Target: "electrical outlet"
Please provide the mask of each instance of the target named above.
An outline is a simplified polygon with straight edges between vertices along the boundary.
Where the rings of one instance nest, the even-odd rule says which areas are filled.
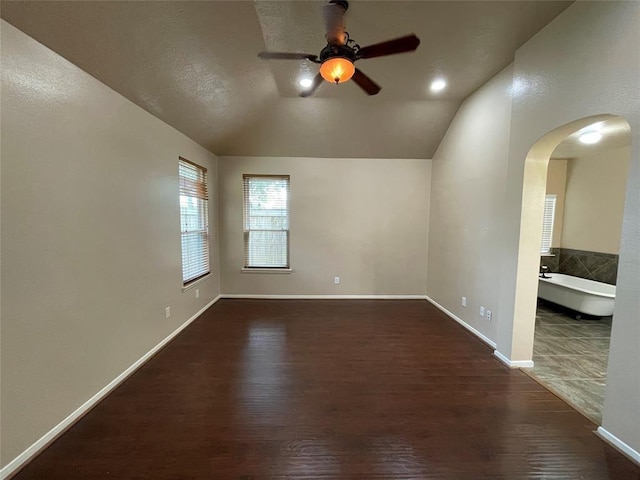
[[[199,289],[195,289],[195,297],[198,298],[199,298],[200,294],[199,293]]]
[[[340,285],[340,278],[341,277],[338,276],[334,277],[334,284],[338,285],[339,283]]]
[[[165,310],[165,314],[166,318],[170,318],[171,314],[171,312],[170,307],[166,307]]]
[[[480,306],[479,312],[481,317],[484,317],[485,315],[485,308],[482,306]]]
[[[486,313],[486,317],[489,322],[493,321],[492,320],[492,312],[489,310],[487,310]]]
[[[463,296],[461,302],[462,306],[465,307],[467,306],[467,298]]]

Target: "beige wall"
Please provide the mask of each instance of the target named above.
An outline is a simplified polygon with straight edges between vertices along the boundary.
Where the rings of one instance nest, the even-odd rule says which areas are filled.
[[[566,248],[606,253],[619,254],[626,187],[629,171],[630,147],[624,147],[593,155],[569,160],[567,175],[565,213],[562,231],[562,246]]]
[[[526,157],[532,146],[549,131],[580,118],[603,113],[622,114],[632,128],[631,159],[621,241],[620,264],[604,414],[604,428],[640,452],[640,377],[632,366],[640,364],[640,140],[640,32],[640,3],[614,2],[576,2],[517,52],[515,63],[470,97],[459,111],[434,161],[429,266],[425,269],[429,204],[429,162],[422,162],[419,188],[395,184],[399,178],[413,179],[420,169],[407,167],[413,173],[397,175],[393,159],[381,169],[373,161],[364,168],[334,160],[296,159],[222,159],[219,197],[227,202],[219,223],[226,234],[221,240],[225,293],[421,293],[422,272],[429,270],[428,295],[498,342],[498,350],[511,359],[530,359],[540,236],[521,236],[523,188],[543,195],[547,161],[540,161],[539,185],[523,185]],[[179,154],[215,168],[215,158],[182,136],[3,22],[2,33],[2,462],[3,466],[202,306],[179,290],[179,237],[174,229],[177,222],[175,159]],[[292,175],[292,236],[293,268],[299,273],[277,277],[241,276],[241,213],[238,205],[239,175],[248,167]],[[379,201],[379,191],[400,195],[393,205],[408,207],[398,220],[388,214],[399,210],[381,204],[388,223],[358,216],[347,178],[371,201]],[[484,300],[497,314],[492,325],[478,323],[473,306]],[[218,293],[215,277],[203,290],[202,304]],[[391,244],[407,248],[391,259],[382,254]],[[315,237],[321,221],[332,222],[330,235]],[[293,217],[304,208],[317,215],[313,222]],[[467,294],[476,303],[460,311],[460,296]],[[165,305],[174,307],[171,321],[162,318]],[[331,282],[336,274],[345,279],[337,291]],[[71,189],[79,190],[83,201],[75,205]],[[380,182],[377,190],[362,178]],[[525,249],[531,260],[517,256]],[[408,241],[396,231],[412,235]],[[447,261],[437,261],[439,251]]]
[[[465,101],[454,119],[433,161],[433,173],[427,294],[497,343],[497,351],[513,362],[530,362],[532,352],[541,228],[541,222],[520,223],[524,209],[528,217],[541,219],[549,156],[560,141],[586,124],[567,124],[586,117],[603,114],[621,115],[630,123],[632,134],[631,158],[624,212],[616,302],[610,352],[603,427],[634,450],[640,451],[640,375],[630,365],[640,364],[640,208],[640,33],[640,3],[613,2],[576,2],[517,51],[513,70],[513,85],[509,81],[510,69],[501,73]],[[478,320],[475,306],[486,299],[496,298],[500,308],[495,333]],[[490,292],[483,292],[480,280],[479,271],[491,272]],[[482,184],[499,198],[490,203],[478,194]],[[465,294],[472,299],[473,309],[460,307],[460,297]],[[485,232],[494,232],[495,243],[485,241]],[[534,143],[542,148],[529,155]],[[525,160],[528,156],[527,181],[525,185]],[[501,192],[501,185],[506,185],[506,195]],[[541,140],[552,131],[548,141]],[[476,189],[473,196],[466,188]],[[447,188],[456,193],[447,196]]]
[[[501,317],[498,292],[501,279],[498,273],[502,254],[501,225],[501,212],[505,207],[504,203],[511,108],[510,88],[512,79],[512,67],[508,67],[463,103],[434,157],[433,162],[427,295],[494,342],[496,335],[496,326]],[[493,311],[492,323],[479,315],[480,305]],[[461,306],[461,296],[467,297],[467,308]]]
[[[216,157],[2,20],[2,119],[2,240],[1,432],[1,461],[4,466],[40,438],[219,294],[218,267],[213,265],[214,274],[199,286],[200,298],[196,300],[194,289],[182,293],[177,164],[179,154],[210,169],[209,185],[216,186]],[[213,258],[217,260],[216,203],[212,202]],[[165,306],[171,306],[172,318],[165,319]]]
[[[227,294],[287,295],[424,295],[426,287],[427,242],[429,213],[430,160],[379,159],[276,158],[272,157],[219,157],[222,293]],[[288,174],[291,178],[290,256],[293,274],[241,273],[243,262],[242,199],[242,178],[243,174]],[[334,285],[334,276],[340,276],[340,285]]]
[[[604,114],[620,115],[630,123],[632,137],[631,156],[623,221],[615,309],[609,357],[603,428],[640,453],[640,376],[632,366],[640,364],[640,274],[640,130],[640,29],[640,2],[576,2],[517,51],[514,67],[513,102],[505,219],[503,235],[504,259],[501,270],[501,307],[505,321],[499,323],[497,341],[499,351],[512,360],[531,359],[539,260],[539,240],[541,225],[519,224],[523,210],[542,215],[542,201],[532,201],[538,192],[543,193],[547,162],[532,152],[530,168],[525,171],[525,161],[532,147],[550,131],[553,145],[541,145],[548,156],[559,142],[575,130],[558,128],[578,119]],[[525,174],[533,183],[524,185]]]
[[[562,247],[562,236],[565,201],[567,167],[568,159],[552,159],[549,163],[547,172],[546,195],[556,195],[556,208],[554,220],[552,239],[552,248]]]

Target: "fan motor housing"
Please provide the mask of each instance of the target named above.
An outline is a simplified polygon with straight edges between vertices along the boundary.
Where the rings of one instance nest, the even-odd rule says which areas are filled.
[[[349,5],[348,1],[346,0],[330,0],[329,3],[330,5],[333,4],[339,5],[341,7],[346,11],[348,9]]]
[[[329,44],[322,49],[319,58],[321,63],[325,61],[330,58],[339,57],[343,57],[351,61],[351,62],[355,62],[356,58],[356,54],[352,48],[345,45]]]

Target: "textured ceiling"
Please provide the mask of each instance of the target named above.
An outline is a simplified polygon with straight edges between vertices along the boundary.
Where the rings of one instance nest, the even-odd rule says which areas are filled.
[[[266,50],[293,51],[318,54],[325,42],[321,8],[325,2],[319,1],[194,1],[3,1],[1,17],[83,69],[101,81],[218,155],[414,158],[431,158],[462,100],[513,60],[515,50],[569,5],[571,1],[408,1],[378,1],[352,0],[344,21],[350,34],[361,46],[415,32],[423,41],[416,52],[360,61],[357,65],[383,87],[379,95],[369,98],[352,81],[339,86],[323,84],[313,98],[298,98],[300,75],[317,73],[317,65],[304,61],[265,61],[257,58],[257,53]],[[436,74],[447,77],[450,87],[440,95],[430,94],[428,84]]]

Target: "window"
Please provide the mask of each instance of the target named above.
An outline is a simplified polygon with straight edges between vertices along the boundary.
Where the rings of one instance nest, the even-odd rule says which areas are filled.
[[[551,254],[552,239],[553,233],[556,202],[557,195],[546,195],[544,207],[543,226],[541,249],[541,254]]]
[[[193,282],[209,273],[209,242],[208,219],[208,196],[206,178],[206,169],[190,162],[180,156],[179,163],[181,239],[182,251],[182,270],[183,286]]]
[[[243,175],[244,235],[244,268],[274,268],[289,269],[289,176]]]

